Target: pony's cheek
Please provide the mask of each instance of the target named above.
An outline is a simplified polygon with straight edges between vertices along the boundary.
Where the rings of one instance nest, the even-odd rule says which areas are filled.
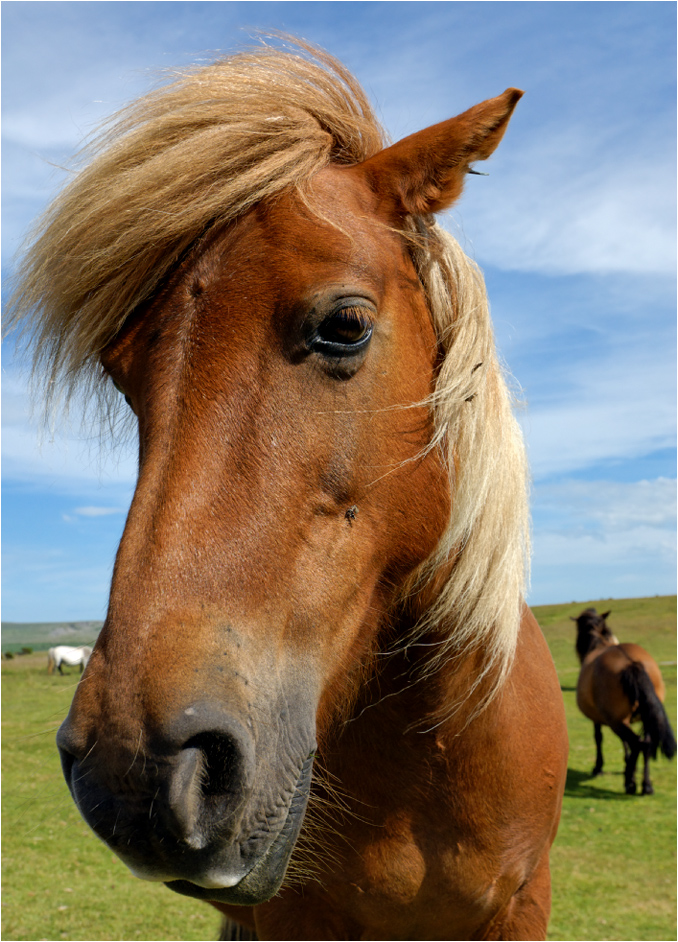
[[[420,456],[416,454],[397,465],[375,485],[361,510],[362,517],[354,528],[356,541],[360,539],[359,528],[370,520],[373,535],[372,552],[374,564],[378,569],[380,580],[386,584],[398,584],[433,554],[444,536],[450,520],[451,508],[451,493],[450,478],[438,451],[434,449]]]

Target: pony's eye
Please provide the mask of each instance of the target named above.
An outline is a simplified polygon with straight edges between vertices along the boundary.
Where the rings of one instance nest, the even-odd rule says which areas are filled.
[[[371,322],[363,311],[354,307],[345,307],[334,313],[319,325],[318,335],[323,341],[337,344],[352,345],[359,344],[370,336],[372,329]]]
[[[123,389],[115,380],[111,378],[111,380],[116,390],[124,397],[125,401],[129,407],[133,409],[132,403],[130,397],[125,393]]]
[[[348,304],[336,309],[318,325],[311,340],[311,345],[313,349],[325,355],[335,357],[350,356],[364,349],[368,344],[372,334],[372,321],[366,308],[353,304]]]

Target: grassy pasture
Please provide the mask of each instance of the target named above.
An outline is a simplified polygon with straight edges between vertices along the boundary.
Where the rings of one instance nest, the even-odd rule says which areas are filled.
[[[55,731],[67,711],[78,677],[74,668],[68,676],[47,676],[44,651],[2,663],[2,825],[3,853],[2,939],[7,940],[206,940],[218,938],[218,915],[208,906],[133,878],[112,853],[91,834],[76,812],[62,778],[54,742]],[[676,939],[676,765],[661,758],[651,766],[656,795],[643,798],[623,795],[622,746],[610,731],[604,732],[605,774],[594,780],[589,778],[595,755],[592,724],[577,712],[574,692],[578,672],[574,646],[574,626],[568,618],[592,603],[601,611],[612,609],[609,624],[621,640],[641,643],[660,662],[667,687],[667,710],[676,729],[676,598],[584,602],[535,609],[552,651],[563,691],[570,736],[569,771],[560,831],[552,855],[553,907],[549,938],[553,940],[665,940]]]
[[[644,647],[659,661],[666,686],[666,708],[675,732],[676,728],[676,597],[663,597],[646,599],[608,600],[534,608],[553,654],[564,698],[570,742],[567,782],[560,828],[552,853],[553,898],[549,940],[672,940],[676,939],[676,764],[661,757],[650,765],[655,795],[645,797],[624,795],[622,742],[609,730],[603,729],[604,774],[596,779],[589,778],[595,759],[593,725],[576,708],[575,692],[579,669],[574,647],[575,625],[569,620],[591,604],[601,612],[612,610],[607,623],[621,641],[633,641]]]
[[[122,864],[91,832],[76,811],[62,776],[54,739],[58,726],[65,717],[79,676],[76,668],[66,669],[68,675],[46,675],[47,656],[42,652],[2,662],[2,940],[209,940],[218,938],[219,914],[206,904],[173,894],[160,884],[145,883],[133,877]]]

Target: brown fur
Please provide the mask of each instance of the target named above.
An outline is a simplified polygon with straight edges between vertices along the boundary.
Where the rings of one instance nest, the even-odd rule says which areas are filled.
[[[561,695],[546,644],[522,597],[527,540],[525,455],[496,356],[482,278],[458,247],[427,215],[458,198],[470,160],[487,158],[499,142],[520,93],[513,89],[385,150],[356,83],[326,54],[310,59],[268,51],[221,62],[149,97],[121,119],[122,133],[48,216],[14,300],[18,315],[44,305],[37,331],[37,366],[47,363],[50,379],[100,364],[135,411],[140,443],[139,479],[115,565],[107,620],[59,737],[66,776],[85,818],[135,872],[211,901],[267,939],[544,939],[551,900],[547,857],[559,818],[567,750]],[[317,327],[332,322],[337,303],[372,324],[370,345],[330,356],[317,343]],[[301,817],[311,755],[321,767],[287,881],[278,888]],[[95,181],[115,186],[107,219],[97,217]],[[48,249],[60,231],[63,257],[53,261]],[[74,232],[79,254],[63,246]]]

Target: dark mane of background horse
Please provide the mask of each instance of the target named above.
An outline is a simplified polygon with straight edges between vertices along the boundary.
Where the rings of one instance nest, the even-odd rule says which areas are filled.
[[[610,614],[610,610],[600,615],[594,607],[585,609],[577,618],[570,616],[573,621],[577,624],[578,630],[576,641],[576,650],[580,663],[591,649],[602,644],[618,643],[616,638],[606,624],[606,619]]]

